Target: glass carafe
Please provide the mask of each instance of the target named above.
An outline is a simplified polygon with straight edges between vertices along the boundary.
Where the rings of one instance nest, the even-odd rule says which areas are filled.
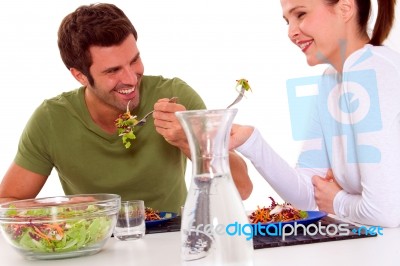
[[[228,146],[229,140],[229,134],[237,109],[222,109],[220,110],[201,110],[177,112],[176,114],[184,129],[190,146],[192,166],[192,178],[182,216],[181,235],[181,256],[185,265],[236,265],[240,266],[253,265],[253,253],[252,230],[246,215],[242,201],[233,181],[230,170]]]

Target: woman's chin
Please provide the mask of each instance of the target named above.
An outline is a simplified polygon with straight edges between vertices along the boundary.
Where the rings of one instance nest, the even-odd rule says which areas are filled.
[[[312,67],[312,66],[316,66],[322,64],[326,64],[329,62],[324,62],[315,58],[307,58],[307,64]]]

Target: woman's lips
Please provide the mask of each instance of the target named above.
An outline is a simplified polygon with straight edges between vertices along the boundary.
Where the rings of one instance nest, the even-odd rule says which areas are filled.
[[[303,41],[297,42],[297,44],[304,53],[309,47],[310,47],[313,42],[313,40],[309,40],[307,41]]]

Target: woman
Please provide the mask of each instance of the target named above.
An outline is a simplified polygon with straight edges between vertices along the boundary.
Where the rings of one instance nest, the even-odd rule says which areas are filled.
[[[230,146],[249,158],[260,173],[286,202],[290,202],[299,208],[307,210],[318,208],[322,210],[361,224],[391,227],[400,226],[400,66],[400,55],[382,44],[389,34],[393,24],[395,11],[395,0],[378,0],[378,10],[377,19],[370,37],[367,32],[367,25],[371,10],[370,0],[281,0],[283,15],[288,25],[289,39],[303,51],[310,66],[329,63],[330,65],[318,82],[319,91],[315,101],[314,112],[309,116],[304,145],[295,168],[290,167],[263,139],[257,130],[249,126],[233,125]]]

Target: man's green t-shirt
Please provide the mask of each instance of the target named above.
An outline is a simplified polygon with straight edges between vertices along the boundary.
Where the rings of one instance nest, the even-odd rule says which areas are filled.
[[[185,183],[186,157],[179,149],[167,143],[161,135],[156,132],[152,118],[148,119],[146,125],[134,128],[136,137],[129,149],[124,148],[121,137],[116,133],[112,134],[107,133],[94,123],[85,104],[84,93],[85,87],[64,93],[54,98],[46,100],[39,106],[32,116],[22,134],[15,161],[18,165],[33,172],[48,176],[54,167],[57,171],[65,194],[110,193],[120,194],[123,200],[136,199],[141,199],[145,201],[145,205],[161,211],[173,211],[177,212],[185,200],[187,191]],[[183,81],[177,78],[167,79],[160,76],[143,76],[140,88],[140,106],[131,112],[140,118],[153,109],[154,103],[161,98],[179,97],[179,103],[185,106],[187,110],[205,109],[205,104],[199,95]]]

